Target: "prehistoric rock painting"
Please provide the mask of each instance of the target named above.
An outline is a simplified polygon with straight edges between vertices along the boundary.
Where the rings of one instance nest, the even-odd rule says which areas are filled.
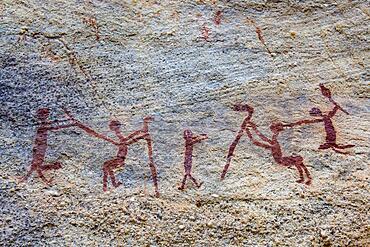
[[[62,168],[61,162],[56,162],[48,164],[45,164],[45,155],[48,145],[47,141],[48,139],[48,131],[54,131],[75,126],[75,124],[62,125],[58,126],[52,126],[52,123],[48,121],[49,115],[50,113],[48,108],[42,108],[37,111],[37,116],[39,123],[39,125],[36,131],[36,135],[34,143],[33,152],[33,157],[31,163],[30,169],[25,176],[21,178],[20,182],[23,182],[27,180],[31,174],[35,171],[42,180],[44,182],[47,184],[51,183],[52,179],[46,179],[43,173],[45,171],[52,170],[56,170]]]
[[[269,126],[273,134],[271,139],[268,138],[260,132],[257,128],[256,124],[251,121],[252,115],[254,110],[251,106],[244,104],[246,105],[236,105],[232,108],[236,111],[245,112],[248,114],[243,121],[239,131],[237,135],[234,140],[230,146],[227,158],[227,162],[221,176],[223,180],[230,165],[230,164],[233,153],[242,136],[246,134],[251,141],[254,145],[268,149],[272,152],[272,155],[276,163],[285,166],[295,166],[299,173],[300,179],[296,182],[302,183],[305,181],[304,176],[305,172],[307,179],[306,183],[308,186],[311,182],[311,177],[309,172],[303,162],[303,158],[300,156],[288,156],[284,157],[282,153],[281,146],[278,140],[278,136],[284,129],[284,125],[281,123],[274,123]],[[249,128],[251,128],[254,132],[263,142],[258,141],[253,136]]]
[[[183,137],[185,141],[185,147],[184,168],[184,173],[185,173],[180,187],[177,189],[182,190],[185,188],[186,178],[190,178],[193,183],[199,188],[202,184],[202,182],[198,183],[196,179],[192,176],[191,172],[192,168],[192,167],[193,145],[202,141],[208,138],[206,134],[202,134],[197,136],[194,136],[191,130],[187,129],[183,132]]]
[[[146,140],[148,147],[149,163],[151,170],[155,188],[155,193],[158,198],[159,195],[157,178],[157,174],[152,155],[152,140],[148,130],[148,125],[153,119],[152,117],[148,117],[144,118],[143,128],[139,130],[135,131],[126,137],[122,133],[120,128],[121,124],[119,121],[115,120],[110,121],[109,126],[110,130],[114,132],[119,140],[118,142],[107,137],[95,131],[86,125],[83,124],[74,118],[70,113],[66,111],[66,113],[75,124],[80,128],[90,135],[107,141],[117,146],[118,150],[116,157],[107,161],[103,165],[103,191],[107,191],[108,183],[108,175],[110,179],[112,184],[115,188],[121,185],[121,182],[117,182],[113,170],[124,166],[124,164],[128,149],[128,145],[135,143],[142,139]]]
[[[348,115],[350,114],[342,108],[338,103],[333,100],[331,93],[331,91],[322,84],[320,84],[320,88],[322,93],[324,97],[328,98],[330,102],[335,106],[329,113],[325,114],[318,108],[315,107],[310,110],[310,115],[314,117],[320,117],[315,119],[309,120],[303,120],[286,125],[292,127],[299,125],[309,124],[314,123],[323,122],[325,127],[326,137],[326,142],[320,145],[318,149],[327,149],[331,148],[333,150],[338,153],[344,154],[348,154],[348,152],[341,151],[340,149],[345,149],[354,147],[355,145],[350,144],[342,145],[337,144],[336,141],[337,134],[333,123],[331,119],[335,116],[339,109],[340,110]]]
[[[247,124],[250,123],[254,109],[248,105],[246,104],[241,104],[239,105],[234,105],[233,109],[234,111],[245,112],[247,113],[247,115],[244,119],[236,136],[230,146],[229,149],[227,157],[227,162],[225,166],[221,175],[221,180],[223,180],[224,179],[231,162],[232,157],[236,147],[239,143],[240,139],[245,133],[246,127],[247,129]]]

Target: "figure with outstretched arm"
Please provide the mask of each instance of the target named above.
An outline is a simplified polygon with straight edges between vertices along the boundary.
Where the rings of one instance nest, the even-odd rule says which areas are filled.
[[[338,103],[333,100],[331,93],[331,91],[322,84],[320,84],[320,88],[323,96],[329,99],[330,102],[334,105],[333,109],[329,112],[325,114],[320,109],[315,107],[310,110],[309,114],[314,117],[318,117],[316,119],[306,120],[302,120],[289,124],[284,125],[290,127],[321,122],[325,123],[324,124],[326,136],[326,142],[318,147],[321,149],[327,149],[331,148],[335,152],[343,154],[347,154],[349,153],[341,150],[351,148],[356,145],[348,144],[344,145],[340,145],[336,143],[337,133],[334,126],[332,119],[337,113],[339,109],[346,114],[350,114],[342,108]]]
[[[127,139],[121,132],[121,124],[119,121],[115,120],[110,121],[109,126],[110,130],[114,132],[117,137],[119,141],[116,141],[108,137],[97,132],[91,128],[77,120],[67,111],[65,110],[66,114],[70,117],[71,120],[75,122],[76,125],[90,135],[97,138],[102,139],[118,147],[118,151],[115,158],[109,160],[104,162],[103,167],[103,191],[107,191],[108,187],[108,177],[110,178],[112,185],[116,188],[122,184],[121,182],[117,182],[115,177],[114,170],[120,167],[124,167],[124,164],[128,149]]]
[[[250,106],[246,104],[236,104],[238,105],[234,105],[232,109],[235,111],[241,112],[245,112],[247,114],[243,121],[237,134],[230,146],[228,151],[227,160],[227,161],[223,169],[221,176],[221,180],[223,180],[224,179],[230,165],[232,157],[237,146],[241,138],[245,133],[246,128],[248,123],[250,123],[254,109]]]
[[[186,179],[190,177],[191,180],[196,186],[198,189],[202,184],[202,182],[198,183],[196,179],[193,177],[191,173],[192,169],[192,164],[193,148],[194,144],[198,143],[208,138],[206,134],[202,134],[197,136],[194,136],[191,130],[187,129],[185,131],[184,129],[183,137],[185,141],[185,147],[184,168],[184,174],[185,172],[180,188],[179,186],[179,190],[183,190],[185,187]]]
[[[307,168],[304,164],[302,156],[283,156],[280,143],[279,144],[278,138],[279,134],[284,130],[284,125],[279,122],[270,125],[270,129],[273,134],[271,139],[268,138],[259,131],[254,123],[249,124],[245,131],[247,135],[254,145],[270,150],[275,161],[277,163],[281,165],[289,167],[292,166],[296,167],[300,178],[297,182],[300,183],[305,183],[306,185],[310,185],[312,179],[309,172]],[[261,142],[254,138],[248,127],[250,127],[255,133],[263,142]],[[307,180],[305,181],[304,175],[306,175]]]
[[[145,117],[144,120],[143,126],[141,129],[130,134],[127,137],[123,135],[120,128],[121,124],[118,120],[114,120],[110,122],[109,127],[116,135],[119,141],[112,140],[108,137],[98,133],[89,127],[74,119],[72,115],[66,110],[66,113],[76,124],[79,127],[90,135],[104,140],[109,142],[117,146],[118,150],[116,158],[104,162],[103,169],[103,190],[107,191],[108,177],[110,177],[113,186],[116,187],[120,186],[123,183],[117,182],[114,174],[113,170],[120,167],[124,167],[125,160],[128,150],[128,146],[137,142],[142,139],[146,140],[148,148],[150,167],[154,182],[155,190],[155,194],[158,198],[159,195],[157,179],[157,174],[152,155],[152,142],[151,137],[149,133],[148,126],[153,119],[152,117]]]
[[[154,162],[153,155],[153,141],[151,135],[149,131],[149,125],[154,119],[153,117],[149,116],[148,116],[143,119],[143,127],[129,135],[128,136],[128,140],[129,138],[128,144],[131,144],[139,141],[140,140],[145,140],[148,150],[149,165],[151,172],[152,177],[155,190],[155,193],[156,197],[159,197],[158,179],[157,174],[157,170]]]
[[[25,176],[20,179],[20,182],[23,182],[27,180],[33,172],[36,172],[43,182],[47,184],[51,183],[51,179],[46,179],[43,173],[45,171],[52,170],[56,170],[62,168],[61,162],[56,162],[48,164],[45,164],[45,155],[47,150],[48,144],[47,139],[48,141],[48,135],[49,131],[56,131],[67,128],[77,126],[74,124],[69,124],[56,126],[52,126],[51,122],[48,121],[49,115],[50,113],[48,108],[40,108],[36,114],[39,122],[39,126],[37,127],[33,150],[33,157],[31,163],[30,169]]]

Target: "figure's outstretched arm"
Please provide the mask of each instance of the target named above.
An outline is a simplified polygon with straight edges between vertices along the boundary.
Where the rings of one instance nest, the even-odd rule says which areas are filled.
[[[202,141],[203,140],[208,139],[208,136],[205,134],[201,134],[203,135],[197,136],[192,138],[192,144],[194,144]]]
[[[324,120],[322,119],[310,119],[306,120],[300,120],[296,122],[287,124],[284,124],[284,127],[293,127],[303,125],[316,123],[321,122]]]
[[[328,113],[328,115],[330,118],[334,116],[337,112],[339,109],[340,109],[346,113],[348,114],[348,112],[345,112],[343,109],[342,110],[340,106],[335,103],[335,105],[333,109]]]
[[[90,135],[107,141],[115,145],[119,145],[119,143],[97,132],[91,128],[83,124],[79,121],[74,118],[71,114],[70,112],[65,109],[64,110],[66,115],[74,122],[74,126],[76,126],[80,128]]]
[[[259,142],[253,138],[253,137],[250,131],[248,130],[250,129],[246,129],[245,131],[247,134],[247,135],[254,145],[268,149],[269,149],[272,147],[264,143],[260,142]],[[269,142],[270,144],[270,139]]]
[[[250,126],[261,139],[262,140],[266,142],[271,143],[271,141],[257,129],[257,127],[254,123],[250,122],[249,124]],[[248,133],[250,133],[249,129],[248,128],[246,129],[247,133],[248,137],[249,137]]]
[[[73,123],[71,124],[56,126],[49,127],[49,130],[54,131],[56,131],[61,129],[73,127],[77,126],[76,123]]]
[[[128,140],[133,138],[137,138],[137,136],[142,135],[144,134],[142,133],[144,133],[142,129],[135,131],[128,135],[127,138]]]
[[[131,138],[127,138],[127,143],[126,141],[127,145],[128,145],[138,142],[140,140],[146,138],[144,137],[150,134],[146,133],[139,133],[135,135],[137,136],[136,137],[134,136],[129,137]]]
[[[91,128],[85,125],[80,122],[76,121],[76,125],[90,135],[100,139],[102,139],[111,143],[115,145],[119,145],[119,143],[113,140],[108,137],[97,132]]]

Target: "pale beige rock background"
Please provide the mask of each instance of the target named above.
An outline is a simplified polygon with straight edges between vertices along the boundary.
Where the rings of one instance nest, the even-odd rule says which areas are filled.
[[[230,246],[365,246],[369,245],[369,60],[369,5],[367,1],[123,1],[116,0],[88,1],[43,1],[1,0],[0,5],[0,110],[1,125],[0,168],[0,243],[4,246]],[[102,163],[115,155],[115,147],[90,137],[76,128],[50,134],[47,161],[61,160],[64,168],[46,175],[54,178],[54,184],[48,188],[35,175],[25,184],[17,184],[17,177],[24,175],[29,167],[36,125],[35,112],[39,107],[50,107],[53,119],[63,119],[62,106],[67,107],[80,119],[101,132],[109,135],[108,123],[111,118],[125,122],[123,129],[126,134],[140,127],[142,118],[149,114],[156,118],[149,128],[154,140],[154,158],[158,169],[161,198],[154,198],[144,143],[130,147],[125,169],[115,172],[124,185],[107,193],[102,193]],[[268,151],[254,146],[244,137],[237,149],[226,179],[221,182],[219,178],[226,159],[227,150],[244,116],[229,109],[235,103],[248,103],[255,107],[254,121],[270,137],[269,124],[277,120],[288,122],[307,118],[309,109],[315,106],[327,111],[332,107],[318,89],[319,82],[331,89],[334,97],[351,115],[339,113],[334,119],[338,134],[338,143],[352,143],[356,145],[347,156],[317,149],[324,139],[323,126],[319,124],[286,131],[280,138],[287,155],[294,153],[302,156],[313,178],[312,186],[297,184],[297,171],[276,165]],[[183,147],[182,130],[189,127],[196,133],[207,133],[210,138],[194,148],[194,176],[205,183],[199,191],[189,183],[186,192],[176,190],[182,178]],[[258,39],[250,20],[254,20],[261,30],[271,55]],[[217,10],[222,12],[221,25],[213,23]],[[204,27],[210,29],[208,42],[201,37]],[[97,30],[85,20],[96,20]]]

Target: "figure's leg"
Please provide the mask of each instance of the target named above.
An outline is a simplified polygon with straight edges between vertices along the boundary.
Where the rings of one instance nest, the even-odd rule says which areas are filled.
[[[305,166],[302,162],[301,165],[300,165],[304,171],[308,180],[304,183],[307,185],[310,185],[312,180],[311,176],[306,166]]]
[[[295,165],[299,173],[300,179],[295,182],[301,183],[305,182],[304,181],[303,171],[301,166],[298,164]]]
[[[234,140],[231,144],[228,152],[226,165],[224,167],[223,171],[221,175],[221,180],[223,180],[224,179],[231,162],[231,159],[235,150],[236,147],[239,142],[241,137],[242,137],[243,133],[244,132],[239,132],[237,136],[236,136]]]
[[[338,149],[345,149],[354,147],[356,146],[351,144],[343,145],[334,144],[333,146]]]
[[[44,175],[43,176],[42,170],[43,169],[39,168],[38,167],[37,172],[39,176],[42,180],[44,182],[47,184],[50,184],[52,180],[52,179],[47,180]]]
[[[330,143],[323,143],[325,144],[321,144],[319,147],[319,149],[328,149],[332,147],[332,144]]]
[[[103,168],[103,190],[104,192],[107,191],[108,175],[108,171],[106,167],[106,163],[108,162],[105,162]]]
[[[185,188],[185,185],[188,174],[185,174],[182,181],[181,186],[177,189],[182,190]]]
[[[107,168],[112,184],[115,188],[119,187],[122,183],[121,182],[117,182],[114,174],[113,169],[115,169],[121,166],[123,166],[123,161],[119,159],[115,159],[117,160],[112,160],[112,161]]]
[[[157,177],[157,171],[154,162],[153,158],[152,141],[150,136],[149,136],[145,138],[147,142],[148,148],[149,164],[151,171],[153,181],[155,189],[155,196],[158,197],[159,197],[159,193]]]
[[[341,151],[337,150],[335,147],[331,147],[333,151],[337,152],[335,153],[345,154],[349,154],[349,152]]]
[[[43,171],[53,170],[57,170],[62,168],[62,166],[60,162],[53,162],[55,163],[50,163],[43,165],[40,166],[40,169]]]
[[[30,169],[27,173],[27,174],[21,177],[19,181],[20,182],[22,183],[23,182],[27,181],[28,179],[35,169],[35,168],[32,164],[30,168]]]
[[[199,187],[204,183],[198,183],[196,179],[191,175],[189,175],[190,178],[197,187],[197,188],[201,188]]]

